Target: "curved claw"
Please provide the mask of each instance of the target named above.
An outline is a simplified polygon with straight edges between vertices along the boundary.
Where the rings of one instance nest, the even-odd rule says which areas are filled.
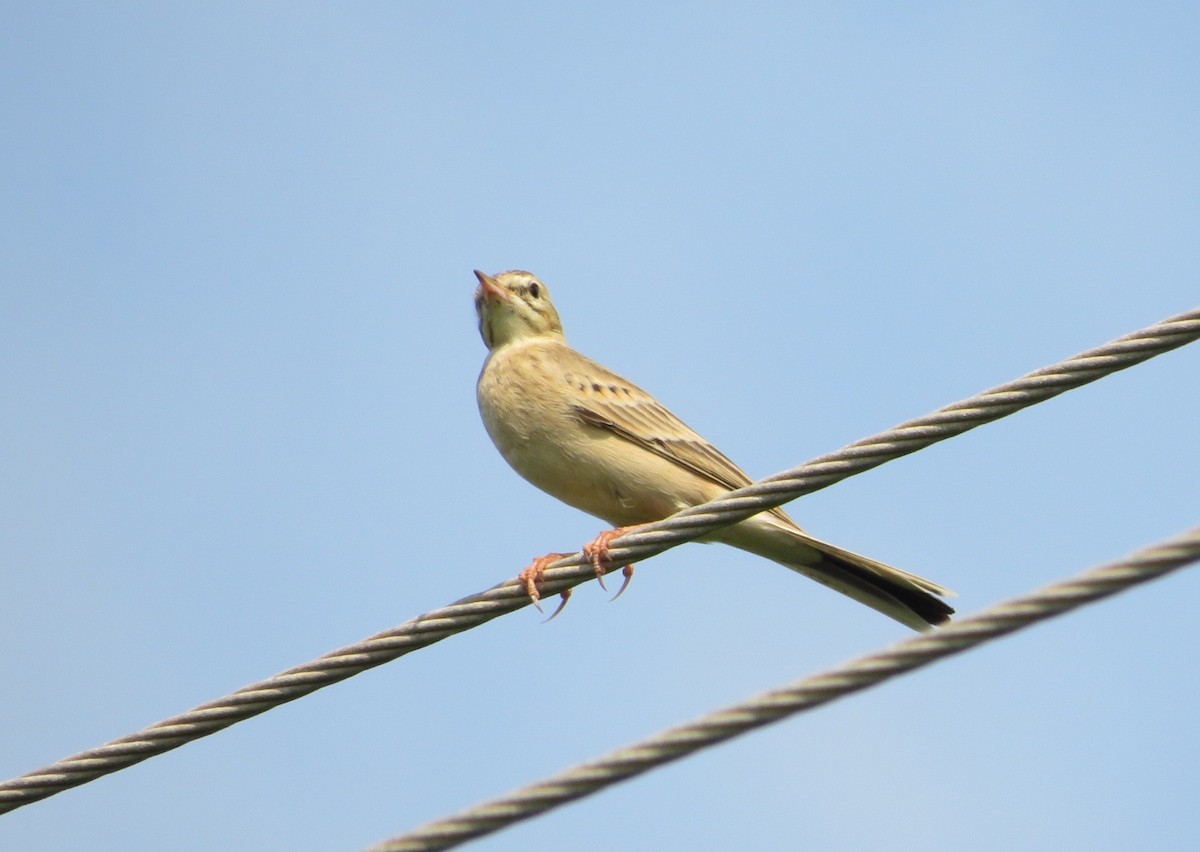
[[[557,553],[551,553],[536,558],[518,574],[517,580],[524,588],[532,603],[541,612],[545,613],[540,603],[540,592],[538,588],[547,567],[555,561],[567,554]],[[560,612],[565,603],[565,599],[546,621],[550,620]],[[569,598],[569,589],[564,594]]]
[[[629,585],[633,575],[635,566],[631,564],[622,568],[623,581],[621,586],[617,592],[608,602],[612,602],[616,600],[625,592]]]
[[[610,542],[632,529],[634,527],[620,527],[602,532],[591,541],[584,545],[583,552],[590,560],[596,574],[597,580],[603,590],[608,591],[604,581],[605,565],[609,560]]]
[[[569,588],[563,590],[560,594],[561,601],[555,610],[548,618],[545,619],[540,623],[545,624],[551,621],[558,616],[566,605],[572,594],[572,590]]]
[[[524,578],[519,575],[518,579],[522,582],[533,606],[540,612],[544,613],[544,610],[540,603],[540,594],[536,587],[536,582],[528,578]]]
[[[633,526],[621,527],[600,533],[597,537],[583,547],[583,552],[591,561],[601,588],[607,591],[603,578],[605,564],[610,561],[609,550],[610,542],[626,533],[645,525],[639,524]],[[634,570],[634,565],[626,565],[621,569],[624,579],[620,588],[610,601],[614,601],[622,595],[628,587]]]

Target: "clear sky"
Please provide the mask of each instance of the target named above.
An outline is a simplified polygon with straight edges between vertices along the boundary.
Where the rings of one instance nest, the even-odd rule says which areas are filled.
[[[577,548],[604,525],[542,495],[506,468],[479,424],[473,386],[484,355],[472,311],[473,269],[530,268],[549,283],[573,345],[647,388],[755,476],[772,473],[1200,303],[1200,9],[1194,4],[409,3],[7,4],[0,16],[0,635],[4,651],[0,776],[8,778],[135,729],[513,576],[534,554]],[[619,603],[587,584],[553,625],[525,610],[140,765],[0,818],[0,848],[355,849],[661,729],[892,642],[908,631],[779,567],[730,548],[687,545],[644,564]],[[1199,573],[1193,570],[711,751],[489,839],[483,849],[1180,849],[1197,847]],[[1200,523],[1200,346],[1192,346],[796,502],[788,510],[814,534],[950,585],[966,614]]]

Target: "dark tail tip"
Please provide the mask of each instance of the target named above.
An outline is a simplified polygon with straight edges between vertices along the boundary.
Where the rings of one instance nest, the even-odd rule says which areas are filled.
[[[840,572],[851,575],[858,583],[891,598],[910,610],[931,626],[938,626],[948,623],[955,610],[940,597],[897,578],[875,572],[868,568],[840,558],[836,555],[825,553],[823,561]]]

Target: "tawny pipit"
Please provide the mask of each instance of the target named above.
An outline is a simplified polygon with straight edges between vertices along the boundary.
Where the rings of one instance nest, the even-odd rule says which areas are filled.
[[[531,273],[511,270],[492,277],[475,270],[480,284],[474,295],[481,333],[489,352],[477,384],[478,404],[487,432],[508,463],[527,480],[558,499],[617,526],[585,547],[601,576],[609,542],[627,528],[656,520],[749,484],[753,481],[737,466],[643,390],[569,347],[544,283]],[[918,630],[947,621],[953,609],[937,597],[953,594],[930,581],[808,536],[778,507],[711,534],[702,540],[723,542],[778,562]],[[536,559],[520,576],[536,604],[542,571],[559,553]]]

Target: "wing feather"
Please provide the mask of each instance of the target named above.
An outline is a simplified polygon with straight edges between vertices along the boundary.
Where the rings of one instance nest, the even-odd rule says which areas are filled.
[[[649,394],[615,373],[575,352],[579,360],[573,364],[565,379],[575,385],[581,399],[573,407],[580,418],[589,425],[606,430],[693,473],[730,490],[751,484],[751,478],[734,463]]]

